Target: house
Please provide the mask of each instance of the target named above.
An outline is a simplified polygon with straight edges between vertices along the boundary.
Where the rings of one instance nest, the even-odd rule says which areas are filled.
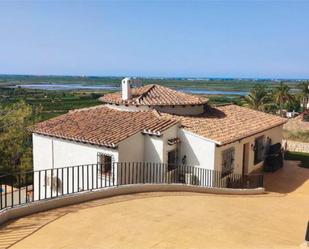
[[[265,149],[269,144],[281,143],[283,125],[287,120],[276,116],[234,105],[227,105],[215,107],[209,106],[207,98],[188,94],[155,84],[132,88],[132,79],[126,77],[122,82],[122,91],[105,95],[99,99],[104,103],[95,107],[73,110],[68,113],[38,124],[33,129],[33,156],[34,170],[40,170],[78,165],[83,165],[100,163],[105,165],[102,173],[110,172],[112,162],[141,162],[164,163],[168,165],[168,171],[172,171],[178,165],[186,165],[221,171],[225,175],[231,173],[248,174],[260,168],[263,163]]]

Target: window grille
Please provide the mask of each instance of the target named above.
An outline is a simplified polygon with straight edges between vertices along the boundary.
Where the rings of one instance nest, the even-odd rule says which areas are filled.
[[[234,169],[235,152],[235,148],[234,147],[227,149],[223,151],[222,152],[222,177],[226,176],[227,175],[232,173]]]

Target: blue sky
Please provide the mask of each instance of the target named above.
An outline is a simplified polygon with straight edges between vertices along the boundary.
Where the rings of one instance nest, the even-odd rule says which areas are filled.
[[[105,2],[101,1],[63,2],[59,1],[29,2],[0,2],[0,74],[96,75],[105,76],[111,75],[207,77],[255,77],[309,78],[309,1],[247,1],[197,1],[191,2],[179,1],[123,1]]]

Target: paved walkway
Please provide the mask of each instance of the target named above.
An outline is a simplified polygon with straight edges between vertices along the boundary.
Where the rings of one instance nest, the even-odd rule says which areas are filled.
[[[309,215],[309,169],[300,168],[294,165],[294,162],[287,162],[284,168],[275,173],[268,173],[265,180],[266,186],[271,193],[258,196],[229,196],[187,193],[153,193],[122,196],[94,201],[83,204],[58,209],[29,216],[10,223],[3,227],[0,231],[0,247],[13,246],[10,248],[54,248],[89,248],[128,249],[151,248],[155,249],[214,248],[299,248],[303,242],[306,225]]]

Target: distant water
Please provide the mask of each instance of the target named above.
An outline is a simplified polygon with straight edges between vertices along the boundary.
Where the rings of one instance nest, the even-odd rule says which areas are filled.
[[[22,85],[17,85],[12,88],[16,88],[18,87],[30,89],[49,90],[106,90],[115,91],[120,90],[120,87],[109,85],[92,85],[72,84],[26,84]],[[208,90],[201,88],[178,88],[177,90],[187,93],[197,94],[214,95],[239,95],[244,96],[248,94],[248,92],[242,91],[224,91]]]
[[[244,96],[248,95],[248,92],[238,91],[223,91],[209,90],[203,89],[181,88],[180,91],[187,93],[198,94],[215,95],[239,95]]]
[[[18,87],[30,89],[49,90],[119,90],[119,87],[112,86],[108,85],[91,85],[73,84],[26,84],[22,85],[17,85],[12,88],[18,88]]]

